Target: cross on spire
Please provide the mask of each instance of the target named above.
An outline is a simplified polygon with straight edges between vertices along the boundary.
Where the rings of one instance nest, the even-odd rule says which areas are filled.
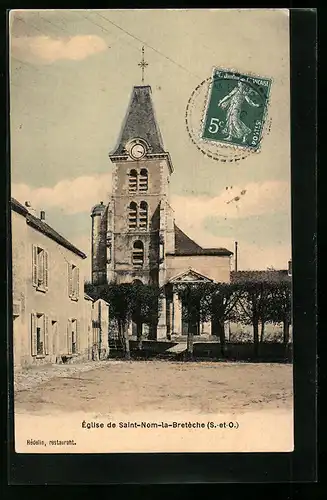
[[[144,83],[144,73],[145,69],[148,65],[148,64],[144,59],[144,45],[142,48],[142,59],[140,63],[139,62],[138,66],[141,67],[142,73],[142,83]]]

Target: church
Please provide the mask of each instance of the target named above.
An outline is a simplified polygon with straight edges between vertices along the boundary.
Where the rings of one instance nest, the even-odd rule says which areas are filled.
[[[162,340],[185,334],[192,328],[195,335],[207,334],[215,336],[214,325],[208,324],[188,325],[183,318],[183,306],[176,292],[176,286],[182,283],[217,282],[230,282],[232,252],[225,248],[203,248],[184,233],[175,223],[173,210],[170,204],[169,190],[174,168],[169,152],[165,148],[155,113],[150,85],[134,86],[126,114],[116,146],[108,155],[113,165],[112,176],[112,192],[109,200],[102,201],[93,208],[91,213],[92,225],[92,283],[95,285],[113,282],[120,283],[138,282],[157,285],[164,290],[165,296],[161,303],[159,322],[152,339]]]

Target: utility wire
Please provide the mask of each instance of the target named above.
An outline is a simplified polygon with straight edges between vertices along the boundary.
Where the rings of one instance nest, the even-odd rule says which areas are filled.
[[[193,76],[200,79],[201,78],[197,75],[191,72],[186,68],[185,67],[157,49],[149,44],[145,41],[134,35],[106,17],[96,12],[95,13],[96,15],[102,18],[108,22],[113,25],[118,29],[125,33],[143,45],[149,48],[163,57],[169,61]]]
[[[47,19],[39,14],[38,17],[43,21],[58,29],[63,32],[67,33],[67,30],[63,28],[64,27],[58,25]]]
[[[38,28],[29,22],[28,22],[22,18],[17,16],[15,16],[15,19],[23,23],[28,26],[30,26],[34,29],[39,32],[44,36],[45,36],[43,32]]]

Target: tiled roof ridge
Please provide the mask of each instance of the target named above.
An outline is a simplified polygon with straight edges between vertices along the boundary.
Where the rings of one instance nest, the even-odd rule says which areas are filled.
[[[23,214],[26,218],[26,222],[30,225],[35,229],[44,234],[50,238],[84,259],[87,257],[83,252],[76,247],[63,236],[51,227],[49,224],[30,213],[27,208],[22,205],[22,204],[12,197],[11,202],[13,208],[18,208],[19,212]]]

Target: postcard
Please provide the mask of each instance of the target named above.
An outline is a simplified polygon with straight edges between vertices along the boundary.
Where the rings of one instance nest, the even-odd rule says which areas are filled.
[[[290,26],[288,9],[253,9],[55,10],[14,10],[10,11],[10,108],[12,272],[12,327],[15,451],[24,454],[223,452],[291,452],[294,448],[293,415],[293,378],[290,117]]]

